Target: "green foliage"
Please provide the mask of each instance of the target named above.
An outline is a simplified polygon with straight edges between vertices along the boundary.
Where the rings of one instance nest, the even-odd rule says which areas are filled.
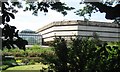
[[[50,48],[43,48],[36,45],[30,48],[27,48],[25,52],[23,50],[13,49],[12,49],[9,51],[5,49],[3,52],[3,56],[6,55],[12,55],[16,57],[14,59],[22,61],[19,63],[25,63],[23,64],[29,65],[37,63],[42,63],[49,66],[48,68],[44,68],[43,66],[43,70],[40,71],[47,71],[64,72],[97,72],[95,71],[103,72],[107,71],[105,72],[115,71],[115,72],[119,71],[120,63],[119,64],[120,56],[120,42],[105,42],[99,41],[98,35],[97,37],[95,33],[94,38],[81,38],[77,37],[73,39],[73,37],[69,43],[68,45],[67,42],[64,38],[62,38],[60,37],[55,39],[54,44],[54,49]],[[52,51],[53,50],[55,51]]]
[[[67,4],[60,2],[48,2],[50,1],[46,2],[42,1],[40,2],[36,1],[38,2],[35,1],[31,2],[25,1],[26,3],[26,5],[29,5],[25,7],[24,11],[33,11],[33,13],[32,14],[36,16],[38,15],[38,11],[42,11],[40,12],[44,11],[42,12],[47,13],[48,11],[48,9],[55,10],[58,12],[62,13],[63,15],[67,15],[67,11],[69,10],[73,10],[75,8],[71,7],[65,5]],[[12,6],[17,6],[19,8],[23,8],[22,3],[18,1],[19,2],[12,2]]]
[[[42,59],[41,62],[46,65],[46,64],[50,64],[56,61],[57,58],[54,52],[50,53],[52,52],[44,52],[41,56]]]
[[[13,49],[13,48],[9,50],[10,49],[5,48],[3,51],[3,54],[15,55],[20,54],[24,54],[28,55],[28,53],[40,53],[49,52],[53,52],[53,48],[51,47],[46,48],[42,47],[41,47],[38,45],[34,45],[31,47],[27,47],[26,50],[27,51],[21,50],[18,48]]]
[[[47,68],[49,66],[45,65],[41,64],[43,63],[37,63],[39,64],[31,65],[27,65],[21,66],[11,67],[4,71],[2,72],[42,72],[40,71],[42,68],[43,67]],[[47,72],[46,70],[45,72]]]
[[[56,12],[60,12],[64,15],[67,15],[67,12],[65,11],[75,9],[72,7],[65,6],[66,4],[65,3],[57,2],[53,4],[49,4],[51,5],[51,9],[54,10],[58,11]]]
[[[42,12],[43,10],[44,13],[48,13],[48,9],[55,10],[58,12],[62,13],[63,15],[67,15],[67,11],[75,9],[72,7],[70,7],[65,4],[66,3],[58,2],[45,2],[41,1],[41,2],[36,1],[38,2],[35,1],[31,2],[27,1],[23,1],[27,3],[24,4],[27,4],[23,6],[22,4],[23,0],[22,2],[21,2],[17,0],[15,1],[17,2],[10,2],[12,3],[6,2],[2,2],[2,15],[3,13],[2,18],[2,24],[6,24],[5,23],[10,21],[10,18],[15,19],[15,17],[13,13],[17,13],[19,11],[15,9],[15,7],[20,8],[24,8],[24,6],[25,6],[25,9],[22,11],[33,11],[33,13],[32,14],[36,16],[37,16],[39,11]]]
[[[54,62],[51,62],[49,69],[53,69],[57,72],[106,72],[104,71],[109,72],[113,71],[117,72],[120,71],[120,50],[119,43],[116,42],[116,46],[115,44],[111,46],[111,45],[108,44],[110,43],[102,42],[97,42],[99,41],[91,38],[80,38],[78,37],[74,39],[71,39],[71,43],[70,46],[67,46],[67,44],[64,38],[62,38],[60,37],[55,39],[54,47],[55,47],[56,60],[54,58]]]
[[[10,67],[13,67],[18,65],[15,60],[14,58],[7,58],[3,56],[2,57],[2,65],[0,66],[1,70],[5,70]]]
[[[16,61],[14,60],[9,60],[7,61],[8,60],[2,62],[4,66],[5,65],[10,65],[10,67],[13,63],[16,64]]]
[[[99,2],[90,2],[86,0],[87,1],[81,1],[80,4],[84,4],[85,6],[84,7],[80,9],[75,12],[76,14],[77,15],[82,16],[85,18],[83,19],[88,19],[89,20],[91,16],[92,13],[95,13],[99,11],[99,12],[104,13],[102,12],[106,13],[105,18],[107,19],[116,20],[114,22],[118,24],[120,23],[119,13],[120,9],[119,11],[119,5],[120,1],[110,0],[102,0]],[[114,10],[115,16],[113,13]],[[116,6],[113,5],[117,4],[116,5]]]
[[[1,67],[0,65],[1,70],[5,70],[10,67],[8,66],[10,65],[2,65]]]
[[[11,50],[5,49],[3,50],[2,54],[3,58],[5,56],[14,56],[15,57],[15,61],[13,61],[18,63],[17,64],[19,65],[31,65],[32,63],[32,65],[36,63],[40,63],[41,62],[46,63],[49,61],[47,60],[52,60],[51,57],[54,57],[54,53],[52,49],[53,48],[48,47],[50,48],[47,48],[41,47],[37,45],[33,45],[33,46],[26,49],[26,51],[20,50],[18,48],[14,49],[9,49]],[[3,59],[2,63],[3,61],[4,64],[3,65],[7,64],[6,65],[12,64],[10,63],[14,63],[12,61],[8,60],[10,61],[7,61]]]
[[[90,4],[86,4],[86,6],[85,6],[81,9],[80,9],[75,12],[76,14],[77,15],[82,16],[86,19],[90,19],[92,13],[94,13],[98,11],[96,7]]]

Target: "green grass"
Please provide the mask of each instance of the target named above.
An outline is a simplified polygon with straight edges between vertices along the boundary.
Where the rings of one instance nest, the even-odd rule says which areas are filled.
[[[53,52],[52,48],[29,48],[25,50],[27,51],[19,50],[17,47],[16,49],[12,49],[9,51],[8,52],[6,48],[2,53],[2,56],[5,56],[3,55],[8,56],[21,57],[30,57],[28,56],[33,57],[40,57],[41,54],[53,53],[54,51]]]
[[[21,53],[26,52],[30,52],[28,53],[33,52],[37,52],[41,53],[46,52],[50,52],[54,50],[52,50],[53,48],[52,47],[44,48],[45,47],[40,47],[36,45],[34,45],[31,47],[26,48],[26,51],[23,50],[18,48],[8,50],[6,47],[2,52],[4,53],[5,52],[13,52],[11,53],[16,52],[23,52]]]
[[[19,57],[17,56],[22,57],[26,57],[25,54],[31,55],[32,54],[33,55],[43,53],[53,53],[54,52],[52,47],[47,48],[36,46],[38,45],[33,45],[32,47],[26,48],[26,51],[23,50],[18,48],[12,49],[9,50],[5,48],[2,52],[2,55],[11,55],[17,57],[15,56]]]
[[[52,50],[52,48],[41,48],[43,47],[36,48],[32,48],[34,47],[26,49],[26,52],[41,52],[39,53],[47,52],[51,52]]]
[[[43,67],[47,68],[48,66],[49,65],[45,65],[40,63],[39,64],[31,65],[18,66],[8,68],[7,70],[39,70],[43,68],[41,67]]]

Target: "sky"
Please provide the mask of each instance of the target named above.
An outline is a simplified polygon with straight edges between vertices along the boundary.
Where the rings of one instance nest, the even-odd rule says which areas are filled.
[[[36,16],[32,15],[32,12],[28,11],[27,12],[23,12],[23,10],[21,9],[19,9],[18,13],[15,14],[15,19],[11,19],[11,21],[7,24],[13,25],[11,26],[16,26],[18,30],[23,31],[21,30],[29,29],[35,31],[40,28],[52,22],[57,21],[61,21],[66,20],[64,21],[69,20],[83,20],[83,17],[81,17],[77,15],[76,16],[74,12],[80,8],[84,6],[83,5],[79,5],[79,0],[72,1],[66,0],[62,0],[60,1],[64,2],[69,6],[75,7],[77,9],[70,11],[67,12],[69,13],[65,16],[64,17],[61,13],[51,10],[50,9],[46,15],[44,15],[46,14],[42,12],[38,12],[38,16]],[[106,22],[113,22],[110,20],[106,20],[105,17],[105,13],[98,13],[100,12],[92,14],[91,19],[91,21],[95,21]]]

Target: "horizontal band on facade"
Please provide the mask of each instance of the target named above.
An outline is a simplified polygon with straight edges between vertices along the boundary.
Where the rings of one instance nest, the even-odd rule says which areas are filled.
[[[101,31],[89,30],[54,30],[47,32],[41,35],[45,35],[53,32],[63,32],[76,31],[81,31],[84,32],[82,31],[89,32],[96,32],[109,33],[118,33],[116,34],[120,33],[120,32],[115,32],[105,31]]]
[[[73,37],[77,36],[82,37],[94,37],[92,36],[80,35],[61,35],[60,37]],[[97,36],[100,38],[118,38],[120,41],[120,37],[113,37],[101,36]],[[43,38],[44,39],[56,37],[58,37],[60,36],[58,35],[54,36],[51,36]]]
[[[29,35],[23,34],[19,34],[19,36],[42,36],[40,35]]]
[[[52,27],[57,27],[57,26],[86,26],[86,25],[79,25],[79,24],[76,24],[77,25],[73,24],[73,25],[54,25],[54,26],[51,26],[40,31],[37,31],[37,32],[41,32],[45,30],[52,28]],[[116,28],[116,27],[101,26],[101,27],[106,27],[106,28]],[[92,27],[99,27],[99,26],[92,26],[92,25],[89,25],[89,26],[92,26]],[[120,28],[119,26],[118,28]],[[88,25],[87,25],[88,26]]]
[[[37,32],[39,32],[43,31],[52,27],[59,26],[87,26],[100,27],[114,28],[120,28],[120,26],[117,24],[112,23],[100,22],[95,22],[91,21],[86,24],[86,22],[82,21],[78,21],[80,20],[76,21],[72,22],[74,23],[70,23],[73,21],[69,21],[63,22],[65,21],[61,22],[63,21],[59,22],[58,20],[58,22],[54,22],[47,25],[37,30]]]

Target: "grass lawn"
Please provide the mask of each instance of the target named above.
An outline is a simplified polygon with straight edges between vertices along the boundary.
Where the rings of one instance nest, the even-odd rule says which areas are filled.
[[[5,53],[3,52],[9,52],[13,53],[16,52],[14,53],[19,52],[23,53],[26,52],[30,53],[33,52],[31,53],[36,52],[42,53],[45,52],[52,52],[52,50],[53,52],[52,47],[44,48],[46,47],[41,47],[37,45],[33,45],[32,47],[27,47],[25,52],[23,49],[15,48],[14,50],[13,48],[9,50],[6,48],[1,52]]]
[[[35,65],[24,65],[24,66],[15,66],[15,67],[11,67],[6,70],[2,72],[8,72],[8,70],[10,71],[10,70],[14,70],[14,72],[19,72],[17,70],[37,70],[40,71],[40,69],[42,69],[42,67],[47,68],[48,67],[48,65],[44,65],[39,63],[39,64],[35,64]],[[16,70],[16,71],[15,71]]]

